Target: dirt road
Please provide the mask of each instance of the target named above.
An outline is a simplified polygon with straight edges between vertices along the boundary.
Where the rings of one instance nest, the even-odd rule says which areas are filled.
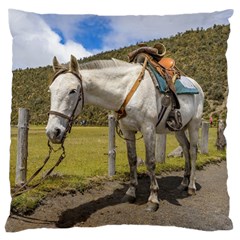
[[[14,232],[32,228],[66,228],[75,226],[84,227],[89,227],[100,226],[110,224],[139,224],[150,225],[173,226],[205,230],[225,230],[232,229],[232,221],[228,218],[229,204],[229,198],[227,192],[226,182],[227,176],[226,164],[224,161],[218,164],[209,165],[203,170],[197,171],[197,195],[188,197],[186,193],[181,193],[176,190],[181,181],[182,172],[165,173],[158,177],[160,206],[157,212],[151,213],[145,211],[149,188],[149,181],[147,176],[141,176],[139,180],[138,198],[134,204],[122,203],[121,200],[127,188],[127,183],[116,181],[109,181],[95,188],[88,191],[83,194],[79,193],[71,195],[61,196],[45,200],[43,204],[30,216],[23,216],[11,215],[8,219],[6,225],[6,230],[10,232]]]

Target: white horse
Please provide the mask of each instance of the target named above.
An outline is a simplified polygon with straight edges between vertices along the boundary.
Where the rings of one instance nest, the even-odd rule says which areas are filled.
[[[50,87],[51,99],[51,109],[46,129],[46,133],[51,142],[56,143],[61,143],[65,137],[66,132],[71,128],[72,120],[80,114],[84,104],[90,104],[102,107],[109,110],[118,111],[139,75],[142,70],[142,65],[138,64],[132,64],[115,59],[95,61],[85,64],[81,70],[75,57],[71,56],[68,70],[59,64],[55,56],[53,60],[53,67],[55,74],[53,81]],[[159,188],[155,175],[155,145],[156,133],[168,133],[169,131],[166,127],[166,120],[171,107],[169,106],[157,128],[158,114],[161,108],[161,100],[163,96],[156,87],[148,71],[144,70],[144,75],[139,86],[127,104],[125,110],[127,115],[119,121],[121,129],[126,140],[128,158],[130,169],[130,185],[125,195],[124,200],[132,203],[136,197],[136,189],[138,184],[137,173],[137,159],[135,137],[135,133],[138,131],[142,133],[146,150],[146,165],[150,178],[150,195],[148,199],[147,210],[152,211],[156,211],[159,206],[158,192]],[[183,179],[180,186],[180,190],[188,188],[188,194],[195,194],[196,189],[195,180],[195,164],[197,156],[198,131],[200,126],[203,109],[204,94],[201,88],[194,80],[189,78],[192,83],[198,90],[200,94],[188,95],[178,95],[181,108],[180,110],[182,118],[182,129],[176,132],[176,137],[183,149],[185,160],[185,170]],[[187,129],[189,132],[189,142],[185,134]]]

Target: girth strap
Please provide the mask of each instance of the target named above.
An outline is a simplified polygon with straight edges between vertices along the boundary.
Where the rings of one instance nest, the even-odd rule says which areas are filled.
[[[118,111],[115,112],[118,114],[117,118],[118,120],[126,116],[126,113],[125,108],[135,92],[139,86],[144,76],[144,75],[146,68],[146,67],[148,60],[149,59],[145,58],[142,69],[137,79],[132,87],[130,91],[126,97],[123,103]]]

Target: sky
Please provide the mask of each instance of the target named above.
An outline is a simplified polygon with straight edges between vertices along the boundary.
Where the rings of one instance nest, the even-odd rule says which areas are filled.
[[[161,16],[155,15],[137,15],[115,16],[83,15],[40,14],[9,9],[9,25],[11,34],[13,38],[13,69],[51,65],[53,56],[57,56],[58,60],[63,63],[69,62],[71,53],[79,59],[93,55],[100,52],[116,49],[145,41],[173,36],[180,32],[184,32],[191,29],[201,28],[205,29],[211,27],[215,24],[229,24],[229,18],[233,14],[233,10],[227,10],[208,13],[187,14],[177,15],[165,15]]]

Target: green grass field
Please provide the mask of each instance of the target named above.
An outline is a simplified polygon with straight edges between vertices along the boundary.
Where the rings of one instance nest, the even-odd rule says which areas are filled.
[[[30,212],[35,209],[41,200],[49,194],[65,194],[69,192],[83,191],[94,183],[102,181],[108,177],[108,127],[73,127],[72,131],[65,141],[66,157],[47,180],[37,188],[14,198],[12,202],[12,210],[25,213]],[[28,172],[27,174],[28,178],[40,167],[48,153],[47,140],[44,127],[30,126],[29,133]],[[216,150],[215,144],[217,131],[216,128],[211,128],[209,134],[209,155],[198,154],[197,167],[199,170],[207,163],[219,161],[225,159],[225,152],[220,152]],[[116,136],[116,176],[113,178],[122,178],[128,176],[129,170],[125,144],[124,140]],[[13,188],[15,184],[16,150],[17,148],[17,128],[12,128],[11,138],[10,159],[10,183]],[[163,171],[182,170],[184,165],[184,160],[181,158],[167,158],[165,164],[157,163],[156,173],[159,174]],[[173,134],[167,135],[167,150],[166,155],[178,146],[177,142]],[[39,175],[38,179],[43,176],[46,171],[53,166],[59,157],[59,153],[54,153],[47,165]],[[137,153],[140,158],[145,159],[145,153],[143,141],[142,139],[137,142]],[[141,173],[147,172],[145,166],[140,166],[137,171]]]

